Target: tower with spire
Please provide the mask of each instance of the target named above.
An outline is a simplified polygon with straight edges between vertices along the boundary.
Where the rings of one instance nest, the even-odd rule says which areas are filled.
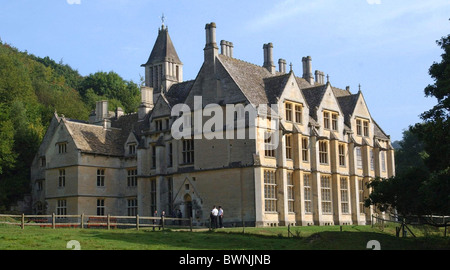
[[[164,25],[164,17],[162,17],[162,25],[158,32],[158,36],[156,40],[150,55],[146,63],[140,66],[145,68],[145,86],[148,87],[153,88],[153,99],[155,102],[162,92],[168,91],[172,84],[182,82],[183,80],[183,65],[179,58],[172,41],[169,35],[167,26]]]

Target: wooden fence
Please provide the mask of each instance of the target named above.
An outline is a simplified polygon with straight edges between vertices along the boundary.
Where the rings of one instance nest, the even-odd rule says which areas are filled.
[[[444,231],[443,234],[445,238],[447,235],[447,227],[450,226],[450,222],[448,220],[450,216],[434,216],[412,217],[405,218],[405,217],[390,215],[390,219],[384,219],[378,216],[372,215],[372,228],[375,225],[380,226],[383,230],[386,223],[395,223],[400,225],[396,229],[396,236],[399,237],[401,233],[402,237],[406,237],[408,231],[413,237],[417,237],[407,225],[414,226],[431,226],[436,228],[440,228],[444,227]],[[421,220],[425,219],[425,218],[432,222],[423,223]],[[436,221],[441,221],[440,223]]]
[[[80,215],[57,215],[53,213],[52,215],[27,215],[23,214],[19,215],[6,215],[0,214],[0,224],[18,225],[23,229],[27,226],[35,226],[57,228],[65,227],[80,228],[105,228],[109,229],[114,228],[128,228],[133,227],[138,230],[144,227],[150,227],[163,229],[170,227],[189,227],[192,232],[192,218],[153,217],[137,216],[113,216],[109,215],[105,216],[89,215],[82,214]]]

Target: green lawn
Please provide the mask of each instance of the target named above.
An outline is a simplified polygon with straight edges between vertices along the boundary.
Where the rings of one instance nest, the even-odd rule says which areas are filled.
[[[316,226],[306,227],[291,227],[291,231],[295,237],[288,237],[287,227],[265,228],[245,228],[245,234],[242,233],[242,228],[221,229],[213,231],[204,230],[195,232],[169,230],[161,231],[126,229],[115,229],[111,230],[99,229],[80,229],[60,228],[56,229],[35,227],[27,227],[23,230],[18,226],[0,225],[0,250],[66,250],[67,241],[74,240],[79,242],[82,250],[213,250],[217,249],[226,250],[315,250],[319,249],[336,250],[365,250],[368,240],[376,240],[380,242],[382,250],[393,249],[397,250],[404,249],[410,250],[417,249],[450,249],[450,237],[444,238],[440,232],[440,236],[427,232],[416,231],[418,238],[395,238],[395,227],[388,227],[383,230],[369,226],[343,226],[341,231],[339,226],[320,227]]]

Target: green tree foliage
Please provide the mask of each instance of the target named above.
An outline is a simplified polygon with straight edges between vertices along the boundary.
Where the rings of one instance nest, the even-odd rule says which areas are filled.
[[[22,198],[25,193],[29,192],[30,182],[30,166],[55,110],[69,118],[87,119],[89,112],[77,90],[66,84],[66,79],[52,68],[43,64],[35,57],[19,51],[7,44],[1,43],[0,48],[0,182],[0,207],[6,209],[15,201]]]
[[[426,87],[424,91],[427,97],[436,97],[437,105],[420,115],[424,122],[415,124],[404,135],[400,149],[396,152],[397,176],[387,179],[376,179],[368,185],[374,189],[366,201],[366,205],[377,205],[381,210],[385,210],[389,206],[396,208],[398,212],[404,215],[428,215],[432,214],[445,215],[450,215],[450,85],[450,35],[440,39],[437,43],[444,51],[441,62],[432,64],[429,70],[429,75],[434,79],[435,83]]]
[[[395,170],[397,175],[401,175],[405,173],[409,170],[413,168],[421,168],[427,171],[424,160],[428,155],[424,149],[424,144],[419,138],[417,134],[412,131],[412,127],[408,128],[410,129],[404,131],[402,140],[398,142],[398,147],[395,152]]]
[[[111,111],[120,106],[128,113],[137,111],[140,100],[139,86],[132,82],[123,79],[115,72],[98,72],[85,77],[81,76],[77,71],[61,61],[57,63],[48,57],[41,58],[18,50],[0,41],[0,209],[6,209],[17,200],[22,199],[23,195],[30,191],[30,168],[35,154],[46,131],[55,111],[71,119],[88,120],[90,111],[94,109],[96,101],[108,99]]]
[[[122,78],[116,73],[111,71],[112,72],[97,72],[86,77],[81,83],[80,92],[86,103],[93,107],[94,107],[96,101],[104,99],[109,100],[111,111],[118,107],[122,107],[126,113],[135,112],[139,105],[140,99],[140,91],[138,85],[131,81],[127,81]]]

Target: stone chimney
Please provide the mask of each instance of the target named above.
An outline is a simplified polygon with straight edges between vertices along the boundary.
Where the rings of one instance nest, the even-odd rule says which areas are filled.
[[[324,80],[325,77],[324,72],[322,72],[318,70],[316,70],[315,73],[315,82],[318,84],[323,84],[325,83]]]
[[[273,60],[273,43],[263,44],[264,56],[264,62],[263,67],[267,69],[270,73],[275,74],[275,66]]]
[[[107,100],[104,100],[96,102],[95,119],[95,121],[96,123],[101,122],[106,118],[108,118],[108,102]]]
[[[141,89],[141,103],[138,109],[138,116],[139,120],[143,119],[150,110],[153,109],[154,105],[153,101],[154,97],[153,88],[144,86],[142,86]]]
[[[312,58],[309,56],[302,58],[303,68],[303,78],[307,81],[312,85],[314,85],[314,78],[312,72],[312,66],[311,61],[312,63]]]
[[[204,61],[207,62],[215,62],[215,59],[218,55],[218,47],[216,41],[216,24],[213,22],[209,23],[211,24],[206,24],[205,28],[206,38],[206,44],[204,50]]]
[[[116,119],[117,119],[124,115],[124,112],[122,108],[121,107],[117,107],[115,111],[115,115]]]
[[[233,56],[233,47],[234,47],[232,42],[227,41],[223,40],[222,39],[220,43],[221,47],[221,54],[232,58]]]
[[[279,72],[282,73],[286,73],[286,60],[284,59],[280,59],[278,60],[279,68]]]

